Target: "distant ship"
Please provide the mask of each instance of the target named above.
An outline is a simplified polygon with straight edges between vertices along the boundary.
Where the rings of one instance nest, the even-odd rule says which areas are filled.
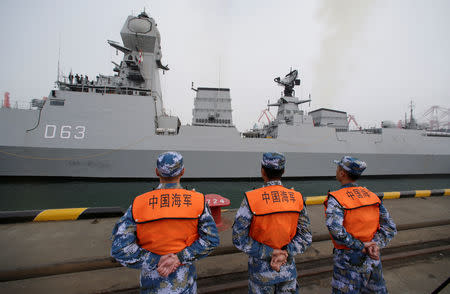
[[[170,70],[162,62],[161,39],[155,20],[144,12],[137,16],[128,16],[121,31],[122,44],[108,40],[109,45],[124,53],[123,61],[115,65],[113,76],[98,75],[94,80],[71,75],[58,79],[56,89],[52,90],[47,99],[32,100],[32,109],[14,109],[7,105],[0,109],[0,176],[36,176],[114,178],[156,178],[154,170],[157,155],[164,151],[175,150],[183,154],[186,168],[185,177],[190,178],[212,179],[217,178],[255,178],[260,176],[260,161],[262,153],[268,151],[283,152],[287,158],[286,177],[326,177],[335,175],[335,167],[332,161],[348,154],[361,158],[369,164],[365,175],[379,175],[450,174],[450,133],[440,132],[430,132],[413,128],[382,128],[375,131],[349,131],[346,112],[323,108],[306,113],[298,106],[309,101],[295,97],[294,87],[300,85],[297,70],[292,70],[283,78],[276,78],[275,82],[285,88],[276,103],[269,103],[269,107],[277,108],[276,118],[267,125],[241,133],[234,127],[232,115],[230,88],[193,88],[196,94],[191,125],[181,125],[179,117],[168,115],[164,110],[159,75],[160,70]]]

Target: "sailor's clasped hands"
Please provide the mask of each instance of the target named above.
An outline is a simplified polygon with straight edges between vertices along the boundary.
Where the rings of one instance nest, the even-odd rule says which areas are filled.
[[[160,260],[157,267],[157,271],[161,277],[167,277],[177,269],[181,264],[177,255],[172,253],[169,254],[165,255],[164,255],[160,257]]]
[[[287,261],[288,254],[286,250],[277,249],[273,249],[272,257],[271,260],[270,265],[272,269],[278,272],[280,271],[282,265],[285,265]]]
[[[371,241],[372,242],[364,242],[364,248],[362,251],[363,253],[368,255],[371,259],[375,260],[379,260],[380,257],[379,248],[377,244],[375,242]]]

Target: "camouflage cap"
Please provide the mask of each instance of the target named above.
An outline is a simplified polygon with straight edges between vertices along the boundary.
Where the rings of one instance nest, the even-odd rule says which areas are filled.
[[[285,168],[285,165],[286,161],[285,156],[281,153],[275,152],[267,152],[263,154],[263,157],[261,161],[262,166],[268,168],[276,170],[281,170]]]
[[[340,166],[345,170],[350,173],[356,175],[361,175],[366,168],[367,166],[365,162],[353,157],[348,156],[344,156],[340,161],[336,160],[333,162]]]
[[[166,152],[159,155],[157,161],[157,168],[159,172],[159,174],[163,177],[171,177],[178,176],[184,168],[183,159],[182,155],[177,152]]]

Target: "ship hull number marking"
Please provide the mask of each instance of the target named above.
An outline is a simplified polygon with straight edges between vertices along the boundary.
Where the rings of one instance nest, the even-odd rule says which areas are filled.
[[[84,139],[86,134],[86,127],[80,125],[76,126],[64,125],[59,128],[58,126],[54,125],[46,125],[45,130],[44,138],[49,139],[59,138],[64,139],[72,139],[70,138],[81,140],[79,139]]]

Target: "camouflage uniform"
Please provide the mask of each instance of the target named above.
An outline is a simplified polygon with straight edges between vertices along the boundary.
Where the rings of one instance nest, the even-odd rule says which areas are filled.
[[[352,250],[338,249],[334,249],[334,264],[332,282],[333,293],[388,293],[385,284],[382,272],[381,260],[374,260],[367,256],[361,252],[364,247],[363,243],[347,232],[343,226],[344,218],[344,210],[334,197],[329,197],[326,212],[326,224],[330,233],[335,241],[351,249]],[[396,227],[386,208],[381,203],[379,207],[380,217],[380,228],[375,234],[372,241],[376,242],[380,249],[385,247],[396,234]],[[357,186],[354,182],[351,184],[343,185],[342,188]]]
[[[289,256],[285,265],[281,266],[280,272],[275,271],[270,267],[270,263],[273,250],[271,247],[253,240],[249,235],[249,231],[253,216],[249,209],[246,199],[244,198],[236,216],[233,226],[233,242],[236,247],[249,255],[248,265],[249,279],[249,293],[298,293],[297,273],[294,256],[304,252],[310,245],[312,241],[312,237],[310,227],[310,223],[305,206],[299,215],[296,235],[286,247]],[[266,185],[282,185],[281,181],[270,181]]]
[[[161,256],[141,248],[137,243],[136,236],[136,224],[132,216],[131,206],[116,224],[113,230],[112,237],[113,241],[110,255],[123,265],[132,268],[141,269],[141,276],[140,281],[141,293],[157,293],[161,294],[184,293],[197,293],[196,276],[196,270],[193,261],[207,256],[213,249],[219,245],[219,237],[216,225],[209,211],[209,206],[205,203],[204,213],[200,216],[198,225],[199,239],[192,244],[181,251],[177,255],[182,265],[178,268],[166,278],[160,276],[157,271],[157,266]],[[178,189],[183,188],[178,184],[160,184],[157,189]]]

